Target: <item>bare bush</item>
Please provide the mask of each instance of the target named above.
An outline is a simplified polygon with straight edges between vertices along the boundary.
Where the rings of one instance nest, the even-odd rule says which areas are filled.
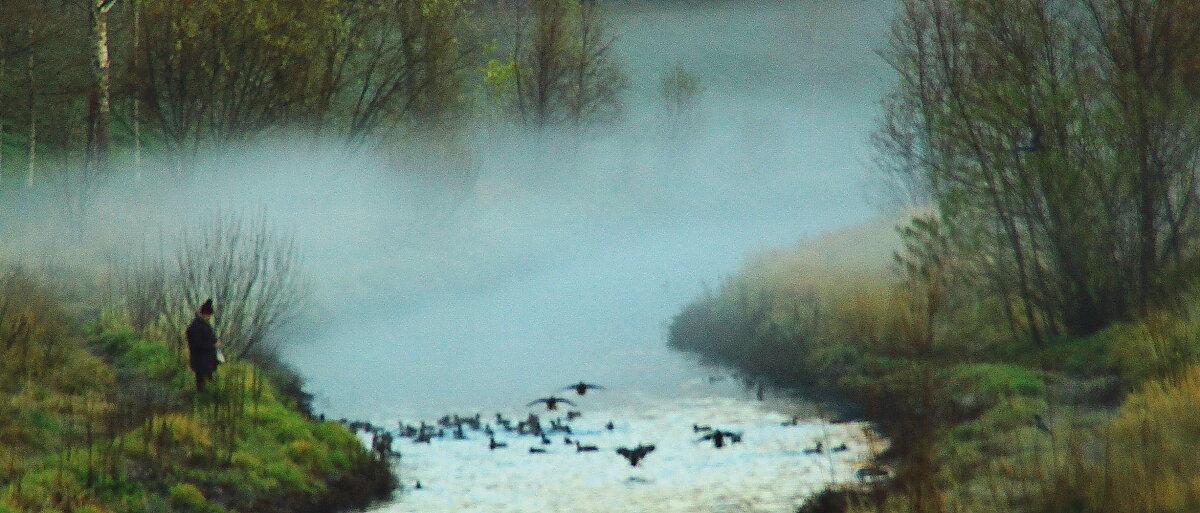
[[[290,235],[273,228],[264,215],[248,220],[239,214],[220,214],[197,231],[184,230],[171,251],[161,251],[157,256],[144,253],[124,273],[122,292],[134,326],[143,330],[156,319],[175,328],[177,348],[182,351],[182,328],[192,319],[199,304],[211,297],[217,310],[213,320],[214,326],[229,356],[237,358],[272,352],[277,336],[288,322],[300,315],[307,303],[311,284],[300,268],[300,256]]]

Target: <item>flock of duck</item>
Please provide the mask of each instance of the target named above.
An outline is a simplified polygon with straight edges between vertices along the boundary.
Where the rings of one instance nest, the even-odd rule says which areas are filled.
[[[396,432],[362,421],[343,421],[352,431],[368,433],[372,438],[372,448],[381,458],[400,457],[400,452],[393,447],[398,438],[408,438],[414,443],[432,444],[434,440],[482,440],[485,436],[488,449],[492,451],[509,448],[509,443],[497,441],[496,436],[500,432],[532,439],[526,450],[531,454],[550,453],[556,445],[568,447],[578,453],[601,451],[599,446],[584,444],[576,435],[570,423],[584,415],[579,410],[570,409],[544,423],[542,416],[531,412],[522,420],[505,417],[501,412],[485,420],[480,412],[470,415],[446,414],[433,423],[421,422],[415,424],[399,423]],[[696,443],[709,442],[716,449],[743,442],[743,433],[706,425],[692,424]],[[631,466],[636,467],[656,448],[654,443],[641,443],[632,447],[614,447],[614,453],[626,459]],[[546,413],[564,411],[559,409],[562,405],[577,407],[576,403],[566,398],[551,395],[530,401],[525,407],[543,405]],[[814,446],[803,449],[803,453],[811,455],[848,451],[847,445],[843,442],[829,449],[819,440]],[[589,390],[605,390],[602,386],[581,381],[561,389],[574,392],[579,397],[585,396]],[[863,467],[856,472],[856,477],[862,480],[884,477],[888,473],[876,467]],[[616,427],[610,419],[603,428],[611,433]],[[798,425],[798,418],[793,418],[782,425]],[[413,488],[423,488],[418,480]]]

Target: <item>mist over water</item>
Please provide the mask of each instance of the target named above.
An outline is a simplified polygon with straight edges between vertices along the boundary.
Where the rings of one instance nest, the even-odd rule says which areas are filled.
[[[714,393],[705,370],[665,347],[667,323],[685,302],[738,269],[747,255],[871,218],[868,138],[889,73],[875,51],[883,42],[893,3],[881,0],[611,3],[618,48],[631,76],[625,120],[577,139],[564,133],[523,134],[497,129],[477,130],[463,140],[470,159],[422,158],[411,151],[399,162],[302,141],[276,141],[212,161],[184,185],[151,175],[136,183],[124,174],[91,194],[93,218],[81,240],[109,255],[119,255],[211,218],[215,211],[261,213],[294,235],[315,284],[314,310],[283,350],[317,396],[316,409],[330,415],[380,420],[435,417],[447,412],[508,411],[581,379],[610,387],[597,404]],[[48,186],[33,192],[19,188],[3,191],[2,242],[34,258],[56,251],[42,236],[61,223]],[[680,63],[697,76],[705,88],[693,126],[673,131],[656,99],[660,73]]]

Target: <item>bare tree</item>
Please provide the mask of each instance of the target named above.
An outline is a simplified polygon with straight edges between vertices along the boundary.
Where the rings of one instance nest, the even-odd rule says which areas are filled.
[[[541,127],[568,124],[578,126],[594,121],[614,118],[622,111],[620,94],[627,85],[626,78],[612,50],[614,39],[606,25],[601,8],[592,2],[581,3],[577,0],[535,0],[518,7],[512,37],[512,62],[515,70],[509,77],[513,82],[515,110],[519,119],[528,126]]]
[[[459,114],[465,102],[465,73],[469,66],[468,55],[461,39],[468,30],[468,12],[459,0],[358,0],[341,3],[344,28],[338,38],[330,40],[324,74],[317,95],[316,121],[319,126],[329,128],[353,143],[362,143],[366,138],[390,135],[401,127],[439,127]]]
[[[201,303],[211,297],[219,313],[214,318],[214,327],[232,356],[237,358],[270,353],[284,326],[302,312],[307,305],[310,283],[301,270],[300,256],[291,236],[274,229],[264,215],[250,220],[238,214],[217,215],[197,231],[185,230],[174,244],[173,251],[164,250],[156,255],[145,252],[132,259],[133,265],[123,270],[122,294],[135,327],[145,327],[161,316],[168,326],[185,327]]]
[[[947,0],[906,0],[894,27],[888,58],[901,79],[886,102],[885,122],[876,139],[888,169],[935,202],[941,222],[962,255],[973,255],[979,284],[995,293],[1035,341],[1058,332],[1086,333],[1146,309],[1170,286],[1162,274],[1182,262],[1182,250],[1196,239],[1196,159],[1200,155],[1199,102],[1178,85],[1188,67],[1183,56],[1196,54],[1197,21],[1178,15],[1189,3],[1172,0],[1139,1],[1013,0],[964,4]]]

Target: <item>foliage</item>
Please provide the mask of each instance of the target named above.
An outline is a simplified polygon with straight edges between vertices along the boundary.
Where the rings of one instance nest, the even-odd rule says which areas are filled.
[[[1040,343],[1059,333],[1088,334],[1142,312],[1179,290],[1165,278],[1194,244],[1197,225],[1194,204],[1200,143],[1197,120],[1200,99],[1187,91],[1199,42],[1196,19],[1180,14],[1195,8],[1193,3],[1174,0],[1137,1],[1013,0],[962,3],[943,0],[906,0],[896,20],[887,57],[900,79],[885,103],[885,120],[876,138],[884,168],[934,204],[944,239],[969,261],[969,274],[1004,304],[1008,325]]]
[[[180,2],[144,0],[138,5],[142,10],[141,55],[134,56],[131,81],[151,123],[163,134],[164,139],[181,158],[191,157],[206,144],[227,144],[303,118],[329,61],[323,51],[339,33],[337,2],[333,0],[306,1],[286,0],[215,0],[203,2]]]
[[[55,359],[29,359],[20,381],[9,382],[0,406],[0,511],[75,511],[114,513],[166,510],[217,513],[229,511],[328,511],[350,506],[361,507],[374,498],[387,496],[395,482],[386,463],[374,458],[343,425],[313,420],[275,390],[259,369],[243,361],[222,365],[208,395],[196,395],[184,354],[172,350],[167,340],[146,338],[135,333],[120,309],[112,309],[84,332],[68,324],[57,299],[35,278],[20,271],[9,271],[0,285],[0,302],[9,314],[25,317],[29,326],[41,326],[27,342],[56,346]],[[19,323],[2,325],[12,334]],[[52,334],[62,337],[52,341],[41,338]]]

